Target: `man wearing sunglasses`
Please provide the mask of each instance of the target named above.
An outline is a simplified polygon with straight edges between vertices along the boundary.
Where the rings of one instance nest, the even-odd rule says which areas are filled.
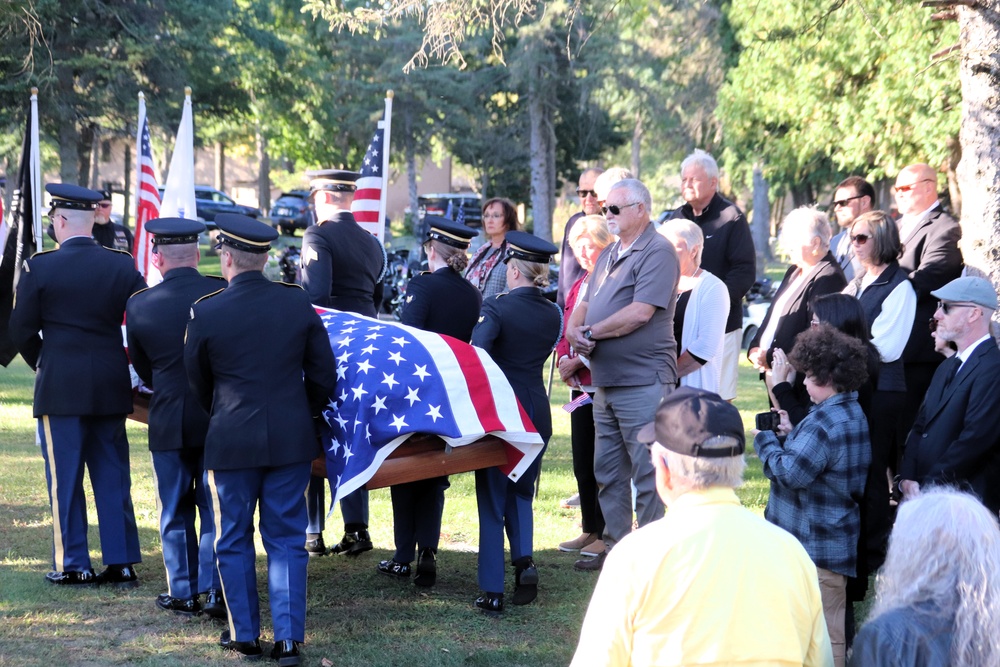
[[[656,494],[654,469],[645,448],[637,439],[638,431],[653,419],[658,403],[676,387],[676,346],[672,324],[680,269],[674,246],[657,233],[650,219],[651,197],[645,185],[637,179],[625,179],[612,186],[603,207],[610,231],[620,238],[602,251],[588,281],[583,301],[576,305],[566,331],[567,340],[581,356],[589,359],[594,393],[595,436],[594,472],[599,488],[598,500],[606,522],[603,538],[607,550],[594,559],[578,561],[574,566],[582,570],[601,570],[606,554],[631,530],[633,524],[632,481],[636,489],[636,518],[640,527],[663,516],[663,506]]]
[[[954,280],[932,294],[938,301],[934,315],[936,334],[941,340],[955,343],[959,352],[940,365],[935,374],[907,439],[900,473],[902,494],[911,497],[919,493],[921,487],[930,484],[951,484],[967,487],[977,494],[994,515],[1000,510],[1000,394],[996,381],[1000,374],[1000,350],[990,332],[990,321],[999,304],[993,284],[983,278],[966,276]]]
[[[583,171],[580,175],[576,193],[580,200],[582,210],[574,214],[567,222],[563,234],[560,255],[559,276],[557,296],[557,304],[565,310],[565,297],[570,288],[577,282],[584,272],[577,261],[569,244],[570,231],[577,220],[583,216],[601,214],[601,207],[594,189],[595,181],[604,170],[598,167],[592,167]]]
[[[111,194],[109,190],[101,190],[102,200],[96,205],[93,235],[99,244],[107,248],[122,250],[131,253],[133,249],[133,236],[131,231],[126,227],[111,220],[112,207]]]
[[[850,237],[850,229],[857,217],[874,209],[875,193],[873,186],[860,176],[850,176],[841,182],[836,188],[831,206],[840,230],[831,240],[831,251],[841,267],[848,282],[864,270],[855,255]]]
[[[893,193],[901,217],[898,221],[903,254],[899,261],[899,267],[907,273],[918,299],[914,322],[903,356],[907,395],[901,423],[904,433],[913,425],[917,408],[924,397],[935,371],[943,359],[934,350],[934,343],[925,324],[934,314],[937,300],[931,293],[961,275],[963,262],[958,243],[961,237],[961,230],[957,221],[945,212],[937,197],[937,173],[927,164],[913,164],[904,168],[897,177]]]
[[[682,195],[687,203],[675,211],[670,218],[683,218],[693,221],[701,228],[705,239],[701,266],[724,282],[730,294],[730,310],[726,325],[726,333],[722,362],[722,376],[719,393],[725,400],[733,400],[736,396],[738,358],[742,337],[742,300],[756,279],[756,254],[748,223],[742,211],[733,203],[718,194],[719,168],[713,157],[705,151],[697,150],[681,163]]]

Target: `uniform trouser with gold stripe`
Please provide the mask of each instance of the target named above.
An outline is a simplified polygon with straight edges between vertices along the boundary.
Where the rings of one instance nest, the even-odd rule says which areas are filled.
[[[185,599],[220,587],[214,552],[215,526],[211,513],[211,503],[205,482],[203,468],[204,452],[202,448],[151,452],[160,517],[160,529],[163,558],[167,576],[168,594],[176,598]],[[196,513],[200,524],[196,528]]]
[[[91,568],[87,536],[88,526],[86,502],[83,487],[84,466],[88,470],[95,498],[104,565],[132,564],[141,561],[138,536],[130,490],[129,447],[125,432],[124,416],[50,416],[38,418],[39,432],[53,519],[53,564],[56,571],[84,571]]]
[[[230,636],[237,641],[252,641],[260,636],[260,619],[256,577],[253,517],[259,503],[259,527],[264,548],[267,554],[268,588],[275,641],[291,640],[302,642],[305,638],[306,586],[308,557],[303,539],[306,528],[306,493],[312,463],[305,462],[272,468],[251,468],[231,470],[208,470],[207,476],[216,528],[216,550],[224,597],[228,609]]]

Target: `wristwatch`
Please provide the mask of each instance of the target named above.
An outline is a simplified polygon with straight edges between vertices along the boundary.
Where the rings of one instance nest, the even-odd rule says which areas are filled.
[[[588,340],[592,340],[593,336],[592,330],[593,329],[589,328],[583,333],[583,337]]]

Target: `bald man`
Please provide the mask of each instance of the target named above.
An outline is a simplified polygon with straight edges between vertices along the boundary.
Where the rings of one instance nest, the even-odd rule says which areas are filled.
[[[926,164],[919,163],[907,166],[897,176],[893,193],[901,217],[898,221],[904,252],[899,261],[900,268],[906,271],[918,298],[918,303],[910,337],[903,355],[907,392],[906,409],[902,416],[901,433],[907,433],[912,426],[919,406],[922,401],[936,369],[944,357],[936,352],[927,324],[935,312],[937,299],[930,293],[962,275],[963,261],[958,245],[961,235],[959,223],[944,210],[938,198],[936,171]]]

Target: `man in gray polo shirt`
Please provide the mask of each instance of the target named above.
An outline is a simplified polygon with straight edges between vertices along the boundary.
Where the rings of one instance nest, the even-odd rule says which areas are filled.
[[[608,551],[631,530],[633,514],[630,480],[636,485],[636,514],[640,527],[663,516],[663,506],[656,494],[654,470],[645,447],[637,438],[638,431],[653,419],[659,402],[676,386],[676,342],[673,335],[673,317],[680,266],[673,246],[657,233],[650,220],[651,198],[648,190],[639,180],[627,179],[614,184],[603,206],[610,231],[620,238],[602,252],[591,275],[583,301],[575,309],[567,331],[567,339],[580,355],[589,359],[595,389],[594,409],[596,430],[595,475],[599,485],[599,501],[607,524],[603,538]],[[591,560],[577,561],[576,568],[586,570],[599,570],[603,564],[605,553]]]

